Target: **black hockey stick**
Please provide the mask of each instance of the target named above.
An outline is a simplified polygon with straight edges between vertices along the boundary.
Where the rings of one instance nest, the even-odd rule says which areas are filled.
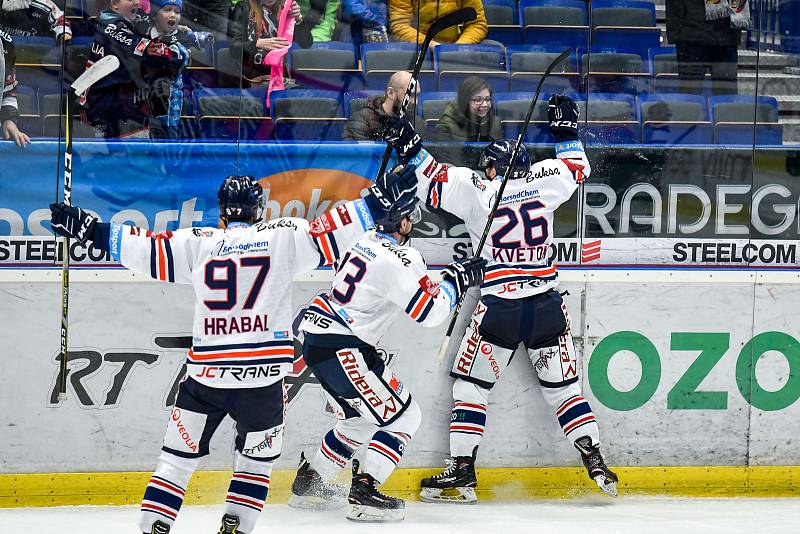
[[[408,105],[411,98],[416,98],[416,87],[418,82],[418,78],[428,50],[430,43],[438,33],[447,28],[472,21],[477,18],[477,14],[474,8],[466,7],[454,11],[436,19],[430,25],[419,51],[406,92],[399,111],[398,116],[402,118],[405,114]],[[391,155],[392,147],[387,144],[378,172],[376,176],[376,180],[381,177],[386,170]]]
[[[63,95],[65,115],[65,142],[63,188],[63,203],[71,207],[72,181],[72,160],[73,118],[70,106],[74,96],[82,95],[95,82],[119,68],[119,59],[112,55],[108,55],[96,62],[90,67],[68,87]],[[69,264],[70,260],[69,251],[70,239],[64,236],[62,244],[62,289],[60,335],[60,354],[59,391],[58,401],[66,400],[66,392],[68,360],[68,316],[69,294]]]
[[[491,228],[497,210],[512,169],[516,163],[519,153],[523,146],[523,140],[536,105],[538,101],[543,84],[545,80],[556,66],[569,56],[572,49],[568,48],[552,61],[543,74],[538,84],[535,95],[531,103],[516,142],[508,168],[497,193],[485,227],[477,248],[473,251],[474,256],[480,256]],[[441,362],[447,348],[461,308],[465,294],[463,292],[458,301],[455,310],[444,339],[437,355],[437,362]]]

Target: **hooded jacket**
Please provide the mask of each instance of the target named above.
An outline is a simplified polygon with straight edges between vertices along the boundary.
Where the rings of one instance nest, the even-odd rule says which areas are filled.
[[[500,122],[495,116],[493,110],[480,122],[475,122],[459,109],[455,101],[449,103],[435,129],[435,139],[439,141],[482,142],[488,142],[504,138]]]
[[[375,96],[366,105],[356,112],[352,114],[345,124],[342,140],[371,141],[375,141],[378,134],[385,126],[389,115],[382,109],[386,96]],[[422,124],[422,119],[417,116],[416,119],[417,124]]]

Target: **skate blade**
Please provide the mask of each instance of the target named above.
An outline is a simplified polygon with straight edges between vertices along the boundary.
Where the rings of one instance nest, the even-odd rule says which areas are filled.
[[[444,490],[433,488],[422,488],[420,492],[420,498],[423,502],[438,503],[474,504],[477,500],[474,488],[467,487],[463,488],[455,488]]]
[[[618,497],[617,482],[611,481],[607,481],[605,477],[601,475],[594,479],[600,489],[606,494],[613,497]]]
[[[405,513],[405,509],[380,509],[373,507],[361,505],[351,505],[351,509],[346,516],[348,520],[360,522],[398,522],[404,519]]]
[[[347,503],[343,497],[336,497],[331,499],[327,499],[316,496],[301,496],[293,494],[288,501],[288,505],[293,508],[316,511],[322,511],[343,508]]]

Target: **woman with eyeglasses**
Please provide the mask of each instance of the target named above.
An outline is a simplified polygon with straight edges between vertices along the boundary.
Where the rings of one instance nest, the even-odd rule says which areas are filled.
[[[459,87],[456,99],[447,106],[435,129],[435,139],[443,141],[479,142],[489,142],[503,138],[501,126],[492,109],[493,103],[493,96],[491,88],[485,80],[478,76],[470,76],[463,81]]]

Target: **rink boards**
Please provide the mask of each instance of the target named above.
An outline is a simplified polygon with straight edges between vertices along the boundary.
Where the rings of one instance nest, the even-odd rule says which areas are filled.
[[[794,319],[800,296],[800,277],[796,271],[747,270],[561,269],[561,288],[573,319],[584,393],[597,415],[608,463],[619,468],[626,492],[692,495],[793,495],[799,485],[799,469],[782,467],[796,463],[800,385],[800,335]],[[0,270],[0,317],[4,317],[0,340],[7,353],[0,388],[0,446],[4,452],[0,480],[0,506],[136,502],[155,462],[182,365],[193,303],[191,287],[159,284],[121,270],[74,270],[72,277],[70,324],[70,383],[67,402],[57,401],[59,273],[52,270]],[[485,497],[566,497],[592,489],[572,447],[564,438],[550,409],[543,402],[527,355],[520,350],[492,393],[485,437],[477,458]],[[403,493],[418,487],[418,480],[443,464],[448,449],[447,434],[451,404],[449,362],[439,367],[434,357],[446,327],[424,329],[402,317],[381,343],[393,369],[423,408],[423,421],[389,487]],[[284,496],[301,450],[312,453],[334,420],[313,377],[299,359],[288,382],[290,402],[283,453],[274,478],[274,499]],[[222,472],[198,474],[192,485],[195,502],[207,502],[222,491],[231,461],[232,424],[223,424],[201,469]],[[293,299],[297,311],[331,278],[329,272],[319,271],[296,280]],[[468,315],[464,311],[454,340],[460,339]],[[448,352],[452,362],[455,341]]]

